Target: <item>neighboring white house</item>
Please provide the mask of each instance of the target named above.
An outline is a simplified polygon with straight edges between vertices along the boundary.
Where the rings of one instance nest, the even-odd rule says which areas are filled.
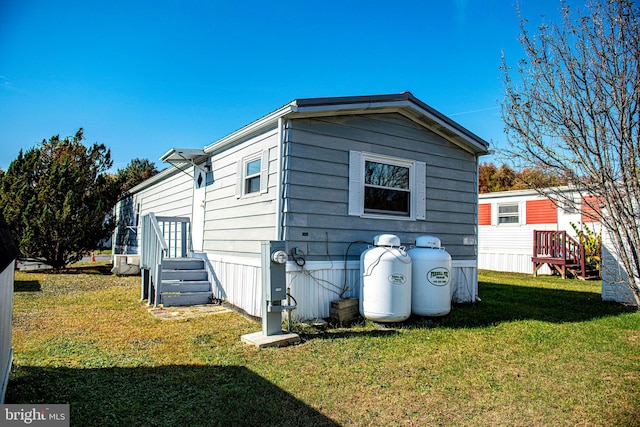
[[[293,313],[296,318],[328,317],[332,299],[358,296],[360,253],[368,247],[360,241],[371,242],[378,233],[398,234],[403,244],[411,245],[419,235],[436,235],[453,258],[454,301],[474,302],[477,295],[477,178],[479,157],[487,153],[488,143],[407,92],[401,94],[352,97],[297,99],[202,149],[171,148],[161,159],[173,165],[132,189],[130,197],[115,207],[121,221],[114,240],[122,252],[137,253],[142,237],[142,224],[153,215],[164,219],[157,232],[179,237],[168,241],[177,257],[182,246],[189,245],[188,252],[207,261],[213,297],[223,299],[254,316],[261,316],[263,307],[260,281],[261,241],[283,240],[294,260],[287,263],[287,284],[299,306]],[[146,271],[143,260],[143,282]]]
[[[478,265],[479,269],[533,274],[534,270],[532,259],[534,255],[534,230],[566,232],[572,239],[577,237],[572,223],[580,229],[584,226],[602,235],[601,268],[603,300],[634,304],[634,298],[627,284],[629,278],[619,259],[618,251],[612,238],[605,228],[595,220],[596,216],[607,212],[596,211],[596,197],[589,196],[585,199],[578,193],[567,188],[564,192],[569,200],[556,203],[534,190],[522,190],[479,194]],[[547,266],[540,268],[539,273],[551,273]]]
[[[619,252],[612,236],[605,230],[603,231],[602,248],[602,296],[603,300],[635,305],[635,299],[629,285],[630,279],[623,265],[620,260]]]
[[[571,238],[577,237],[571,223],[575,224],[580,230],[584,225],[593,231],[600,232],[600,223],[594,219],[593,210],[585,201],[580,194],[567,188],[564,193],[569,201],[555,202],[534,190],[518,190],[479,194],[478,265],[480,269],[534,274],[534,265],[532,261],[534,246],[534,230],[555,231],[566,231]],[[547,266],[539,269],[539,273],[551,273]]]
[[[15,260],[18,254],[17,248],[12,238],[9,230],[1,214],[0,217],[0,403],[3,403],[8,381],[13,358],[12,337],[12,314],[13,308],[14,274]]]

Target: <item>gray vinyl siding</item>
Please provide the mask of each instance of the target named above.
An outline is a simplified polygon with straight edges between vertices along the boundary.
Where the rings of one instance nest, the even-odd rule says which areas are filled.
[[[138,253],[138,232],[134,227],[138,225],[136,221],[136,205],[134,202],[134,196],[130,196],[116,203],[115,213],[117,222],[112,239],[112,247],[115,254],[119,254]]]
[[[404,244],[412,244],[417,236],[424,234],[437,235],[454,259],[476,259],[475,245],[464,242],[464,238],[476,236],[477,210],[476,157],[400,114],[372,114],[289,120],[287,130],[284,215],[285,237],[291,247],[299,247],[307,256],[308,261],[326,259],[327,252],[333,260],[341,260],[349,243],[358,240],[371,241],[376,234],[389,233],[398,235]],[[348,215],[349,177],[349,150],[353,150],[418,161],[426,163],[426,220],[378,219]],[[351,253],[359,254],[361,247]]]
[[[203,250],[209,254],[259,258],[262,241],[275,239],[276,235],[277,190],[278,162],[278,133],[275,128],[212,155],[212,166],[214,173],[214,183],[207,187]],[[267,192],[238,196],[238,161],[251,156],[260,156],[264,150],[269,150],[268,181]]]
[[[137,192],[135,198],[135,203],[141,203],[141,208],[140,215],[142,216],[151,212],[158,216],[191,217],[192,211],[193,187],[193,167],[186,166],[183,172],[175,168],[175,173],[165,178],[161,181]],[[172,169],[176,166],[170,166]]]
[[[118,226],[114,233],[114,253],[139,253],[140,237],[140,222],[136,223],[137,211],[137,205],[140,205],[140,218],[149,213],[153,213],[157,216],[184,217],[191,218],[193,194],[193,166],[181,166],[181,170],[172,165],[156,176],[148,180],[131,190],[131,195],[116,204],[116,216],[118,220]],[[129,227],[136,226],[135,230]]]

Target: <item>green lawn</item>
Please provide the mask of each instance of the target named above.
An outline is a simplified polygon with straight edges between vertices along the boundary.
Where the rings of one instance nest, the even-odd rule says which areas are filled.
[[[72,425],[165,425],[170,426],[253,425],[432,425],[623,426],[640,425],[640,312],[600,300],[600,283],[487,272],[480,272],[479,294],[483,301],[474,305],[456,305],[448,316],[438,319],[411,319],[399,327],[383,329],[370,322],[323,331],[297,326],[304,342],[291,347],[260,350],[240,343],[240,335],[261,330],[259,325],[231,311],[197,318],[165,320],[152,316],[139,300],[139,277],[114,277],[92,264],[61,275],[17,272],[14,312],[14,364],[5,403],[70,403]]]

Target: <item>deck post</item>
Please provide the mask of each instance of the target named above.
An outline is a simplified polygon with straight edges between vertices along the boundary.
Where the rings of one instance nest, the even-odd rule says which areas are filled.
[[[146,269],[141,269],[141,301],[148,299],[148,295],[149,275],[149,271]]]
[[[181,257],[184,257],[183,258],[187,256],[187,223],[185,222],[181,222]]]

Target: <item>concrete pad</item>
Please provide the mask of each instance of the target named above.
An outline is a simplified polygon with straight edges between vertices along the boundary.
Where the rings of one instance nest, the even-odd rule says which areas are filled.
[[[253,333],[247,334],[241,336],[241,341],[247,344],[253,345],[259,348],[274,347],[281,347],[300,342],[299,334],[282,332],[282,334],[266,336],[261,331]]]

